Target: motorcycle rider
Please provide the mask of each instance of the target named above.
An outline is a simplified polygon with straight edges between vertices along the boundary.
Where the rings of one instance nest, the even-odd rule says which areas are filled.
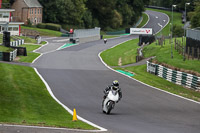
[[[107,43],[107,39],[105,37],[104,42],[105,45]]]
[[[116,102],[119,102],[122,97],[122,92],[120,87],[119,89],[119,82],[116,80],[114,80],[112,84],[112,85],[106,87],[104,91],[105,96],[104,94],[104,101],[105,99],[106,98],[108,94],[111,89],[116,90],[118,90],[119,98],[120,99]]]

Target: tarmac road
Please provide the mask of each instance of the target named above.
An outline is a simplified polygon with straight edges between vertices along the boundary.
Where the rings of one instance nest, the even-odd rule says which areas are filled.
[[[102,51],[127,40],[137,38],[137,36],[132,35],[114,39],[109,39],[106,45],[104,44],[102,40],[86,43],[78,45],[54,52],[49,53],[42,56],[33,64],[49,85],[56,97],[64,104],[72,110],[76,108],[78,115],[102,127],[106,128],[109,132],[118,133],[195,133],[200,131],[200,105],[196,103],[162,92],[142,84],[134,80],[108,69],[99,59],[98,54]],[[120,87],[122,88],[123,96],[122,100],[116,106],[109,116],[102,113],[101,104],[103,96],[103,89],[116,79],[120,82]],[[165,25],[168,20],[166,16],[162,14],[150,11],[146,11],[149,14],[150,20],[145,27],[149,28],[153,28],[155,32],[159,31],[161,27],[157,23],[164,24],[166,18]],[[54,42],[49,42],[50,44]]]
[[[110,39],[105,46],[102,40],[82,44],[44,55],[33,65],[38,69],[39,72],[47,82],[51,88],[54,94],[60,101],[71,109],[76,108],[78,115],[94,123],[107,129],[112,132],[119,133],[190,133],[195,133],[200,131],[200,105],[166,93],[157,90],[142,84],[122,75],[108,69],[99,59],[98,54],[102,51],[127,40],[135,38],[138,36],[130,36],[114,39]],[[111,113],[110,115],[102,114],[101,105],[103,94],[103,89],[115,79],[119,80],[123,94],[123,98]],[[169,19],[165,15],[150,11],[146,11],[149,15],[150,19],[149,23],[145,27],[152,27],[156,33],[162,27],[157,24],[163,25],[165,19],[165,25]]]

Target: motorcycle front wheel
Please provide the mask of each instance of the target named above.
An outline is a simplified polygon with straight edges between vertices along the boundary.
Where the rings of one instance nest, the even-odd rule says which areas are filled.
[[[107,108],[108,110],[106,114],[110,114],[111,111],[113,107],[114,103],[115,102],[112,101],[108,102]]]

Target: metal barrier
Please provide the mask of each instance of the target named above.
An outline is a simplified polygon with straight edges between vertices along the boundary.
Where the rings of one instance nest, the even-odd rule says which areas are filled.
[[[200,30],[196,29],[187,29],[186,36],[186,37],[191,38],[197,40],[199,40],[200,42]]]
[[[10,61],[12,61],[16,58],[17,54],[17,49],[16,49],[12,52],[10,52]]]
[[[158,76],[167,80],[176,84],[181,85],[186,87],[196,89],[194,90],[199,90],[200,88],[200,77],[198,77],[194,75],[178,71],[173,70],[165,67],[161,65],[155,64],[148,61],[147,62],[147,72],[152,73]]]
[[[10,46],[19,46],[24,44],[24,39],[20,39],[22,40],[18,40],[10,42]]]
[[[100,28],[97,28],[97,27],[93,29],[75,29],[74,31],[73,38],[82,38],[87,37],[100,36]]]
[[[16,58],[17,54],[17,49],[13,50],[15,51],[9,52],[0,52],[0,60],[3,61],[12,61]]]

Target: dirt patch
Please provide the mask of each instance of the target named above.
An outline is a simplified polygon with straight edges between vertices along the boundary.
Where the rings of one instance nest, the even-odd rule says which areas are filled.
[[[120,57],[118,61],[118,65],[121,66],[122,66],[122,58]]]
[[[17,56],[14,60],[15,61],[19,61],[20,59],[21,58]]]

